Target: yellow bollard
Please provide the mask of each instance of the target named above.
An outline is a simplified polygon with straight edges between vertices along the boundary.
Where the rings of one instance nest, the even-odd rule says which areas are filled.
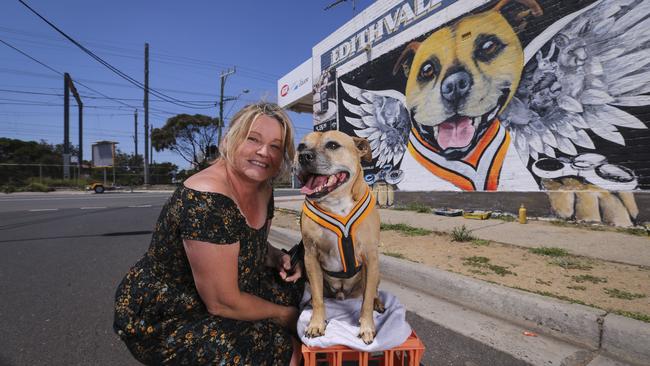
[[[519,223],[522,224],[526,224],[527,222],[527,211],[523,203],[522,203],[519,209]]]

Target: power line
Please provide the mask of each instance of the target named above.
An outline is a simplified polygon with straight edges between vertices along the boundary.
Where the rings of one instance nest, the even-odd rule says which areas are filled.
[[[42,62],[36,59],[24,52],[13,46],[1,39],[0,38],[0,42],[20,53],[25,56],[45,67],[54,72],[62,76],[63,74]]]
[[[65,95],[58,93],[52,93],[36,92],[24,91],[8,89],[0,89],[0,92],[14,93],[21,94],[39,95],[56,96],[61,97]],[[141,101],[141,98],[112,98],[113,100],[130,101]],[[83,99],[110,99],[105,97],[100,97],[87,95],[83,95]],[[190,102],[213,103],[213,107],[216,107],[217,101],[199,100],[197,101],[186,101]],[[153,99],[150,101],[157,102],[165,102],[160,99]]]
[[[0,41],[4,44],[20,53],[34,61],[38,63],[61,76],[64,74],[59,71],[42,62],[13,46],[2,40]],[[137,108],[123,102],[110,97],[86,85],[82,83],[77,80],[76,83],[94,92],[103,96],[116,102],[124,105],[133,109]]]
[[[161,52],[151,52],[151,60],[161,63],[166,63],[178,65],[195,66],[203,66],[208,67],[211,71],[215,68],[226,68],[234,65],[222,62],[216,62],[212,60],[207,60],[191,57],[174,55]],[[88,41],[87,44],[95,45],[97,49],[116,51],[122,53],[111,53],[112,55],[136,59],[140,59],[132,54],[140,52],[131,48],[126,48],[122,46],[116,46],[113,44],[105,42],[100,42]],[[59,41],[58,38],[48,36],[44,34],[9,28],[0,26],[0,32],[3,32],[30,37],[45,39],[46,43],[42,42],[38,44],[51,46],[53,41]],[[256,76],[270,82],[276,82],[281,75],[279,75],[265,71],[243,66],[237,66],[241,74],[248,74]],[[27,42],[36,42],[30,41],[24,40]]]
[[[122,78],[139,88],[143,90],[146,89],[144,85],[112,65],[94,53],[70,36],[63,31],[32,8],[22,0],[17,0],[41,19],[79,48],[94,59]],[[152,88],[148,88],[152,94],[173,104],[188,108],[205,107],[207,106],[193,103],[184,103],[180,100],[160,92]]]

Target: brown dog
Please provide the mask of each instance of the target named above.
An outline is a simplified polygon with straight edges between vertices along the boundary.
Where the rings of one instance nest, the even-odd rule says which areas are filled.
[[[370,147],[366,139],[354,138],[337,131],[309,133],[298,146],[296,161],[297,175],[304,185],[301,191],[307,196],[301,219],[301,229],[305,250],[305,265],[311,288],[313,313],[305,333],[307,337],[316,337],[324,335],[326,324],[324,296],[341,299],[363,296],[359,337],[367,344],[372,343],[375,335],[375,327],[372,313],[374,309],[383,313],[383,306],[377,296],[379,279],[378,249],[380,225],[379,215],[371,192],[364,180],[360,159],[371,159]]]

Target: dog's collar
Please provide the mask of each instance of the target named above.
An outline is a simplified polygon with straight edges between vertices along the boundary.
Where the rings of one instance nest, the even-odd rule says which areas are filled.
[[[354,242],[354,233],[359,224],[368,216],[375,204],[375,198],[367,186],[366,190],[361,198],[346,216],[341,216],[328,212],[310,200],[306,198],[303,208],[303,212],[316,223],[334,232],[338,238],[338,244],[341,262],[344,271],[338,272],[333,272],[325,270],[323,271],[332,277],[341,278],[350,278],[357,274],[361,269],[363,264],[358,262],[355,255]]]
[[[510,141],[509,134],[496,118],[489,127],[474,149],[465,157],[459,160],[448,160],[438,153],[437,149],[427,142],[419,133],[414,126],[409,137],[408,149],[412,156],[423,166],[432,173],[466,191],[497,190],[499,182],[499,176]]]

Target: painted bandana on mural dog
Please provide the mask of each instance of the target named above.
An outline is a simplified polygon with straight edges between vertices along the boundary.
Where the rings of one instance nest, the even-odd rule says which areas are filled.
[[[633,170],[620,163],[621,147],[627,146],[631,136],[649,136],[646,125],[638,118],[650,104],[650,54],[644,45],[650,40],[650,1],[595,1],[581,8],[577,4],[543,7],[553,1],[502,0],[455,20],[416,39],[370,63],[341,77],[339,92],[344,109],[338,119],[343,131],[369,139],[376,165],[368,169],[368,182],[384,181],[404,190],[527,191],[592,186],[621,192],[638,188],[640,182]]]

